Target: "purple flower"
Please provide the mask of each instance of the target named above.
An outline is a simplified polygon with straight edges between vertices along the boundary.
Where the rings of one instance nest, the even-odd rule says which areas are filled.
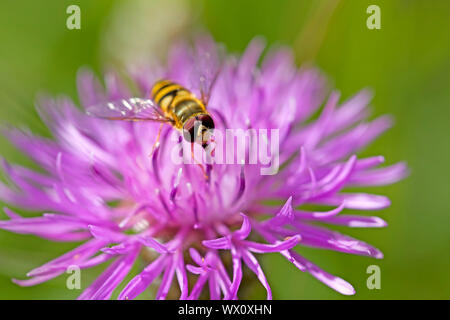
[[[41,138],[18,130],[4,131],[9,139],[45,170],[40,172],[2,162],[11,184],[0,184],[0,199],[16,207],[45,213],[37,217],[25,218],[5,208],[9,220],[0,221],[0,228],[18,233],[31,234],[57,241],[85,241],[79,247],[29,272],[27,280],[13,280],[21,286],[35,285],[61,275],[73,264],[83,269],[112,261],[103,273],[80,295],[79,299],[108,299],[130,271],[137,259],[144,259],[148,265],[119,292],[119,299],[133,299],[160,278],[156,299],[167,299],[170,290],[178,292],[180,299],[198,299],[208,291],[211,299],[238,299],[244,265],[255,275],[267,291],[267,299],[273,298],[270,286],[258,259],[261,254],[278,252],[301,271],[307,272],[336,291],[347,295],[354,294],[354,288],[345,281],[327,273],[293,250],[305,246],[379,258],[384,257],[379,250],[363,242],[316,224],[356,227],[383,227],[387,224],[378,217],[343,214],[343,210],[377,210],[389,207],[390,201],[386,196],[342,191],[347,187],[384,185],[396,182],[407,174],[407,169],[404,163],[381,167],[383,156],[359,158],[354,154],[391,126],[391,118],[383,116],[368,122],[369,91],[362,91],[339,105],[339,92],[328,93],[324,78],[314,69],[296,70],[289,49],[271,51],[258,68],[258,63],[264,44],[256,38],[239,59],[232,57],[224,59],[208,105],[218,127],[248,129],[279,129],[279,160],[282,168],[276,175],[260,175],[261,164],[207,164],[207,180],[198,165],[174,164],[171,153],[178,142],[168,138],[175,130],[167,125],[162,132],[160,143],[149,157],[160,124],[144,122],[135,123],[103,120],[87,116],[67,98],[41,98],[38,111],[53,133],[54,139]],[[206,75],[219,60],[218,50],[212,40],[201,38],[192,48],[183,44],[177,45],[170,53],[165,70],[135,69],[130,72],[143,98],[147,96],[155,80],[161,76],[176,81],[199,95],[199,88],[191,79],[198,67]],[[133,95],[121,79],[112,71],[105,76],[105,90],[91,72],[82,69],[78,77],[79,98],[84,107]],[[301,208],[305,204],[329,206],[328,211],[309,211]],[[309,120],[323,104],[323,109],[317,119]]]

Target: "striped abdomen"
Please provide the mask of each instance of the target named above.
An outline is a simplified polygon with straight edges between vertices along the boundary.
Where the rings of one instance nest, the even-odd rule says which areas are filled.
[[[174,120],[176,128],[181,129],[188,119],[199,114],[207,114],[204,104],[189,91],[181,86],[168,80],[161,80],[156,82],[151,91],[151,99],[162,109],[166,116]]]

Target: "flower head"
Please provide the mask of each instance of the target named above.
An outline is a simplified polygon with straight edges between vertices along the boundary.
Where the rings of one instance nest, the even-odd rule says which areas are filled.
[[[391,126],[391,119],[384,116],[368,122],[369,91],[362,91],[340,105],[338,92],[328,93],[324,78],[314,69],[296,69],[288,49],[279,49],[272,52],[258,65],[264,46],[260,39],[253,40],[241,58],[221,58],[213,40],[202,38],[192,47],[178,44],[170,53],[167,66],[164,70],[133,69],[130,73],[142,97],[147,97],[155,80],[161,77],[173,80],[200,95],[203,79],[192,80],[199,71],[206,76],[221,65],[208,105],[218,128],[278,130],[279,150],[268,162],[280,161],[280,171],[274,175],[261,175],[262,164],[240,161],[234,164],[209,163],[205,167],[206,179],[201,167],[173,161],[173,152],[179,144],[179,133],[170,126],[163,128],[160,141],[151,153],[160,126],[156,123],[111,121],[89,117],[68,98],[44,98],[39,101],[39,112],[53,133],[55,139],[45,139],[16,129],[5,132],[11,141],[43,168],[45,172],[38,172],[2,161],[3,167],[11,181],[10,185],[0,184],[0,199],[14,206],[45,213],[38,217],[24,218],[9,209],[4,209],[10,220],[0,221],[0,228],[18,233],[31,234],[56,241],[84,241],[81,246],[27,273],[28,280],[13,280],[21,286],[35,285],[61,275],[72,265],[85,269],[113,260],[99,277],[80,295],[79,299],[108,299],[129,272],[137,259],[144,259],[148,265],[119,292],[119,299],[133,299],[148,288],[157,278],[161,278],[156,299],[166,299],[172,289],[180,299],[198,299],[208,292],[211,299],[237,299],[245,265],[267,290],[267,298],[273,298],[270,287],[258,257],[266,253],[279,253],[300,270],[309,273],[341,294],[354,294],[354,289],[349,283],[324,271],[293,249],[307,246],[378,258],[382,258],[382,252],[368,244],[317,225],[319,223],[352,227],[382,227],[387,224],[378,217],[342,214],[343,210],[380,210],[390,205],[386,196],[342,191],[345,187],[383,185],[393,183],[404,177],[407,169],[403,163],[379,168],[385,159],[380,156],[359,158],[354,154]],[[84,107],[132,96],[130,89],[112,71],[106,75],[104,88],[91,72],[82,69],[78,77],[79,98]],[[327,211],[310,211],[302,209],[306,203],[330,207]],[[247,158],[252,149],[247,144],[243,151]],[[323,109],[318,117],[310,119],[323,104]]]

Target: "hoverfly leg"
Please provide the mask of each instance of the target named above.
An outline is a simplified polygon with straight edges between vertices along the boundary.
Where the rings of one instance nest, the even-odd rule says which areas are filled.
[[[209,180],[209,176],[207,174],[204,165],[199,162],[195,159],[194,152],[194,143],[191,143],[191,157],[194,161],[194,163],[198,166],[199,166],[202,171],[203,175],[205,179],[205,180]]]
[[[159,143],[160,138],[161,134],[164,124],[165,123],[161,123],[159,128],[158,131],[156,140],[152,147],[152,150],[150,154],[149,153],[149,157],[152,157],[154,152],[156,148]]]

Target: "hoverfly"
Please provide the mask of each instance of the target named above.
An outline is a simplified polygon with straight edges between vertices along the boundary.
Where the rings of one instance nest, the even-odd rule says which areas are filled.
[[[86,111],[88,115],[100,118],[112,120],[135,121],[149,121],[161,123],[155,146],[158,142],[163,125],[167,123],[176,129],[182,132],[185,140],[191,143],[195,142],[201,144],[204,149],[207,146],[210,139],[210,130],[215,128],[214,122],[210,114],[206,108],[213,83],[217,77],[217,74],[209,87],[207,95],[201,90],[202,96],[199,100],[192,92],[180,85],[167,79],[159,80],[153,85],[149,98],[132,98],[109,102],[88,107]]]
[[[167,79],[156,81],[151,90],[148,98],[132,98],[98,104],[87,108],[87,114],[95,117],[112,120],[137,121],[151,121],[161,123],[152,152],[158,143],[163,125],[167,123],[177,130],[181,131],[185,140],[193,145],[198,142],[205,149],[212,140],[211,132],[215,127],[213,118],[206,108],[213,88],[222,68],[220,48],[217,52],[203,45],[198,47],[195,56],[193,67],[190,73],[192,87],[200,90],[201,98],[197,98],[194,93],[179,84]]]
[[[213,49],[208,45],[209,41],[200,41],[193,58],[194,63],[189,73],[192,88],[199,89],[201,96],[199,100],[193,92],[178,84],[168,79],[159,80],[153,85],[148,98],[141,98],[137,97],[98,104],[87,108],[85,113],[95,117],[112,120],[135,121],[149,121],[161,123],[152,150],[151,155],[158,144],[162,129],[166,123],[182,133],[184,140],[191,144],[191,153],[194,160],[194,143],[200,144],[205,149],[213,139],[211,132],[215,127],[214,121],[207,107],[212,90],[223,66],[221,56],[223,52],[223,48]],[[206,178],[208,177],[202,164],[197,163],[201,168]]]

